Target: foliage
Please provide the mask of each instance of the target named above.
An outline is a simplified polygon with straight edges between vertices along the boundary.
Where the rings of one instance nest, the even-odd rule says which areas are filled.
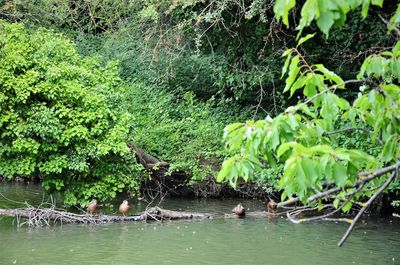
[[[74,30],[89,33],[100,33],[117,27],[119,23],[127,18],[130,13],[134,10],[134,3],[126,1],[102,0],[94,0],[90,1],[80,0],[76,1],[44,0],[33,1],[29,0],[20,0],[16,1],[10,0],[5,0],[0,9],[1,13],[7,18],[14,21],[23,21],[32,23],[36,23],[46,27],[61,29],[68,31]]]
[[[395,164],[400,160],[399,135],[400,91],[398,84],[400,77],[400,42],[390,49],[368,56],[364,62],[355,80],[343,81],[341,77],[329,70],[322,64],[309,64],[300,50],[300,46],[311,39],[314,33],[301,37],[302,30],[315,19],[321,31],[327,35],[333,25],[342,26],[349,11],[361,6],[363,17],[367,15],[370,1],[327,1],[327,6],[316,6],[316,1],[308,0],[303,4],[301,17],[298,27],[299,33],[296,47],[286,50],[282,56],[286,58],[282,72],[282,77],[286,75],[284,91],[289,92],[291,96],[300,91],[304,99],[275,117],[262,120],[231,124],[225,128],[225,137],[229,150],[237,154],[224,162],[217,180],[229,180],[234,187],[239,176],[249,181],[265,166],[275,167],[279,163],[284,163],[284,168],[279,183],[282,192],[282,199],[297,197],[305,204],[315,201],[310,199],[314,194],[319,194],[328,187],[338,187],[340,192],[334,197],[320,196],[317,201],[320,205],[326,200],[333,200],[333,206],[346,212],[364,196],[371,197],[380,186],[388,179],[386,174],[367,183],[362,182],[364,176],[359,172],[376,170],[385,165]],[[289,12],[294,6],[295,1],[281,1],[277,0],[274,8],[277,19],[282,18],[284,24],[289,25]],[[350,131],[354,135],[364,138],[371,137],[371,146],[348,144],[339,134]],[[358,97],[351,103],[341,97],[339,91],[347,88],[348,84],[360,84]],[[389,30],[395,30],[400,25],[389,24]],[[382,1],[372,1],[371,4],[382,5]]]
[[[162,160],[170,162],[169,174],[175,171],[182,171],[191,177],[190,181],[204,180],[206,176],[214,176],[225,153],[221,140],[223,129],[227,121],[233,121],[233,114],[238,111],[238,107],[230,111],[225,108],[216,106],[212,101],[206,103],[200,102],[190,93],[184,94],[179,98],[162,90],[157,90],[153,87],[137,83],[131,83],[125,94],[125,99],[128,111],[134,114],[134,130],[131,136],[131,140],[146,151]],[[245,117],[246,112],[240,116]]]
[[[333,25],[340,27],[346,22],[347,14],[350,11],[361,7],[361,13],[364,18],[367,16],[370,4],[382,7],[383,0],[360,0],[342,1],[330,0],[322,2],[314,0],[307,0],[303,5],[301,11],[301,18],[297,27],[300,36],[303,29],[308,26],[315,20],[320,30],[326,35],[328,35],[330,30]],[[282,22],[289,28],[289,14],[296,4],[296,0],[277,0],[274,6],[274,10],[276,17],[278,20],[282,18]]]
[[[223,123],[247,118],[251,109],[255,112],[254,118],[280,113],[289,104],[295,104],[297,99],[303,99],[303,89],[308,95],[316,92],[323,81],[328,85],[335,85],[329,79],[340,77],[344,80],[354,78],[365,58],[385,47],[391,47],[395,41],[395,36],[387,34],[378,13],[384,17],[392,12],[394,4],[386,3],[379,9],[380,1],[355,0],[349,1],[324,1],[320,6],[314,6],[318,1],[270,1],[260,0],[243,2],[226,0],[218,1],[196,0],[158,1],[141,0],[137,1],[110,0],[82,1],[50,0],[33,1],[21,0],[10,0],[0,3],[1,14],[9,20],[22,20],[31,26],[37,25],[53,28],[66,34],[75,40],[79,52],[85,56],[100,55],[103,64],[116,58],[119,62],[119,75],[130,83],[126,90],[127,104],[118,105],[132,114],[135,131],[130,137],[153,155],[172,162],[172,170],[177,169],[193,173],[196,180],[209,174],[212,170],[203,171],[203,161],[220,160],[223,153],[217,136]],[[327,94],[321,102],[327,105],[321,115],[317,106],[311,106],[317,117],[308,117],[302,109],[315,102],[313,101],[294,113],[302,115],[298,123],[302,124],[305,116],[311,123],[325,116],[332,116],[333,129],[353,127],[349,120],[336,119],[358,95],[357,83],[346,83],[346,89],[335,89],[335,95]],[[294,94],[290,98],[275,89],[286,84],[279,78],[283,58],[276,56],[289,47],[296,46],[293,30],[285,27],[274,17],[274,11],[286,23],[302,25],[301,31],[306,35],[311,29],[304,26],[309,24],[319,26],[325,34],[317,35],[289,51],[288,70],[300,68],[298,82],[294,81],[289,90]],[[326,136],[322,142],[336,148],[363,150],[375,157],[380,151],[380,144],[370,134],[363,125],[357,124],[357,129]],[[271,158],[261,158],[262,167],[253,169],[251,178],[260,182],[266,182],[276,187],[279,177],[283,173],[282,158],[273,157],[277,164],[276,168],[265,168],[263,164]],[[366,7],[373,9],[367,20],[363,20]],[[387,20],[396,25],[399,15]],[[326,102],[341,102],[337,109]],[[306,15],[300,24],[296,17],[301,18],[302,13]],[[335,69],[336,75],[331,75],[327,69]],[[329,25],[341,26],[326,31]],[[299,60],[297,67],[293,61],[297,55]],[[304,72],[306,63],[311,67]],[[293,18],[289,16],[289,12],[295,12]],[[240,149],[231,149],[235,153],[239,153]],[[292,79],[298,77],[292,72]],[[230,178],[235,184],[235,177]],[[392,25],[391,30],[397,31]]]
[[[281,60],[277,55],[286,47],[294,45],[291,29],[285,30],[274,18],[272,2],[262,0],[243,2],[225,0],[221,1],[180,0],[176,1],[111,1],[107,0],[83,1],[48,0],[35,2],[10,0],[4,3],[2,9],[7,18],[32,22],[48,27],[54,27],[67,33],[78,41],[78,46],[85,54],[89,52],[100,53],[107,58],[118,59],[121,63],[121,75],[124,79],[144,81],[157,84],[175,94],[191,92],[204,101],[213,97],[221,102],[235,101],[248,108],[259,105],[268,112],[273,108],[277,113],[286,102],[274,89],[283,84],[279,79]],[[345,31],[337,32],[328,38],[318,37],[310,40],[310,45],[304,47],[305,53],[313,53],[312,61],[321,59],[327,68],[338,69],[339,76],[346,77],[357,69],[364,57],[357,52],[365,47],[381,47],[390,41],[381,29],[379,16],[373,15],[371,23],[362,22],[360,16],[350,16],[350,25]],[[330,6],[321,5],[321,11]],[[330,44],[323,47],[322,43]]]
[[[31,32],[25,29],[22,24],[11,24],[0,21],[0,164],[0,175],[10,179],[17,176],[25,176],[31,178],[43,178],[43,185],[46,190],[65,190],[65,204],[85,203],[93,197],[103,200],[115,197],[117,192],[125,190],[136,192],[139,185],[141,167],[135,162],[126,144],[130,129],[132,117],[120,107],[122,88],[116,64],[112,62],[103,67],[96,58],[83,58],[76,53],[74,45],[70,41],[55,33],[42,29]]]

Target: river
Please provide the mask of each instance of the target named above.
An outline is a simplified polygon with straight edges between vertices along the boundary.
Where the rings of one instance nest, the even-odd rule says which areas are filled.
[[[342,223],[322,222],[296,225],[283,218],[269,220],[248,218],[240,219],[231,219],[217,218],[213,220],[141,223],[125,223],[98,225],[98,226],[65,224],[39,228],[17,227],[14,218],[0,217],[0,264],[182,264],[226,264],[233,265],[240,264],[303,265],[322,264],[326,265],[353,264],[400,264],[400,219],[372,219],[358,225],[342,248],[335,246],[349,225]],[[31,204],[38,204],[45,198],[39,185],[33,185],[0,183],[0,208],[24,207],[21,203],[25,201]],[[160,206],[167,209],[205,212],[217,214],[226,213],[239,201],[235,200],[187,200],[165,199]],[[263,203],[257,200],[241,201],[249,210],[263,210]],[[132,214],[143,210],[147,204],[139,201],[133,204]],[[117,208],[106,207],[105,211],[112,212]]]

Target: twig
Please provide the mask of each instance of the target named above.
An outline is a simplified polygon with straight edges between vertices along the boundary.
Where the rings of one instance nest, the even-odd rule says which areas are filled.
[[[329,221],[338,222],[342,222],[351,223],[352,221],[351,219],[347,218],[325,218],[321,220],[325,221]]]
[[[329,132],[325,132],[324,134],[328,136],[331,135],[344,132],[349,131],[359,130],[364,131],[370,133],[372,132],[365,128],[359,128],[351,127],[347,127],[349,128],[345,128]]]
[[[310,97],[306,100],[298,105],[292,110],[291,109],[290,113],[294,114],[305,105],[306,105],[316,98],[320,96],[325,93],[329,92],[329,91],[337,89],[339,86],[344,85],[351,83],[361,83],[366,82],[364,79],[362,80],[349,80],[345,81],[342,83],[333,85],[314,95]]]
[[[386,24],[395,30],[398,35],[400,35],[400,29],[395,26],[397,25],[393,25],[390,21],[388,21],[379,14],[378,13],[379,18]]]

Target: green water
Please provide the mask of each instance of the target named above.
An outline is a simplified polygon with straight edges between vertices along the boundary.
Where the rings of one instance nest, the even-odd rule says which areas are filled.
[[[134,223],[111,224],[95,226],[66,224],[40,228],[16,227],[15,219],[2,217],[0,221],[0,264],[233,264],[282,264],[286,265],[319,264],[400,264],[400,224],[399,220],[382,219],[369,221],[358,226],[343,248],[337,248],[336,244],[348,225],[331,223],[315,223],[295,225],[282,218],[272,220],[247,218],[243,219],[220,219],[197,221],[183,221],[160,223]],[[13,207],[24,201],[34,204],[40,203],[43,199],[41,189],[35,186],[0,184],[0,193],[12,201],[0,196],[0,208]],[[161,206],[169,209],[208,212],[217,214],[230,211],[236,200],[165,200]],[[262,210],[262,203],[257,201],[245,201],[244,204],[252,210]],[[146,205],[143,201],[133,209],[132,213],[142,210]],[[113,212],[112,207],[105,210]]]

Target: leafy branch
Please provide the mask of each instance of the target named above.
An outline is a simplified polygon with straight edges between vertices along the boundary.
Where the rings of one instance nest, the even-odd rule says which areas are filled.
[[[326,36],[333,24],[340,25],[344,23],[347,12],[361,6],[363,17],[367,15],[371,1],[355,1],[351,3],[332,0],[330,9],[324,10],[325,6],[317,6],[315,1],[307,0],[302,8],[297,46],[283,52],[282,57],[286,57],[282,71],[282,78],[286,75],[284,92],[290,92],[290,97],[300,90],[306,99],[286,109],[284,113],[263,120],[232,124],[225,128],[225,137],[229,151],[236,154],[225,161],[218,177],[218,181],[229,180],[234,187],[239,177],[247,181],[255,179],[258,173],[267,167],[276,168],[280,164],[284,164],[283,170],[279,172],[279,186],[282,190],[281,201],[277,207],[285,207],[291,204],[302,203],[308,207],[287,212],[288,218],[295,222],[322,220],[332,220],[331,216],[341,212],[348,213],[354,205],[362,205],[361,209],[353,220],[345,218],[340,220],[352,223],[339,245],[343,244],[362,214],[371,204],[397,177],[400,157],[400,88],[397,84],[400,79],[400,40],[392,49],[368,56],[361,66],[357,79],[345,81],[339,76],[321,64],[308,64],[298,47],[316,34],[310,34],[299,39],[302,30],[314,20]],[[378,154],[369,154],[371,148],[360,145],[348,149],[339,135],[350,130],[355,136],[359,132],[369,131],[373,143],[379,142],[381,145]],[[288,13],[295,6],[296,0],[289,1],[276,1],[274,8],[277,20],[282,19],[284,24],[289,26]],[[346,89],[346,84],[360,84],[360,93],[352,104],[335,93],[337,89]],[[317,216],[303,219],[295,218],[301,211],[334,209]],[[400,21],[400,10],[390,19],[398,25]],[[373,5],[381,6],[383,1],[372,1]],[[337,12],[340,16],[324,15]],[[388,179],[385,174],[392,172]],[[361,202],[368,197],[367,203]],[[381,167],[388,164],[393,166]]]

